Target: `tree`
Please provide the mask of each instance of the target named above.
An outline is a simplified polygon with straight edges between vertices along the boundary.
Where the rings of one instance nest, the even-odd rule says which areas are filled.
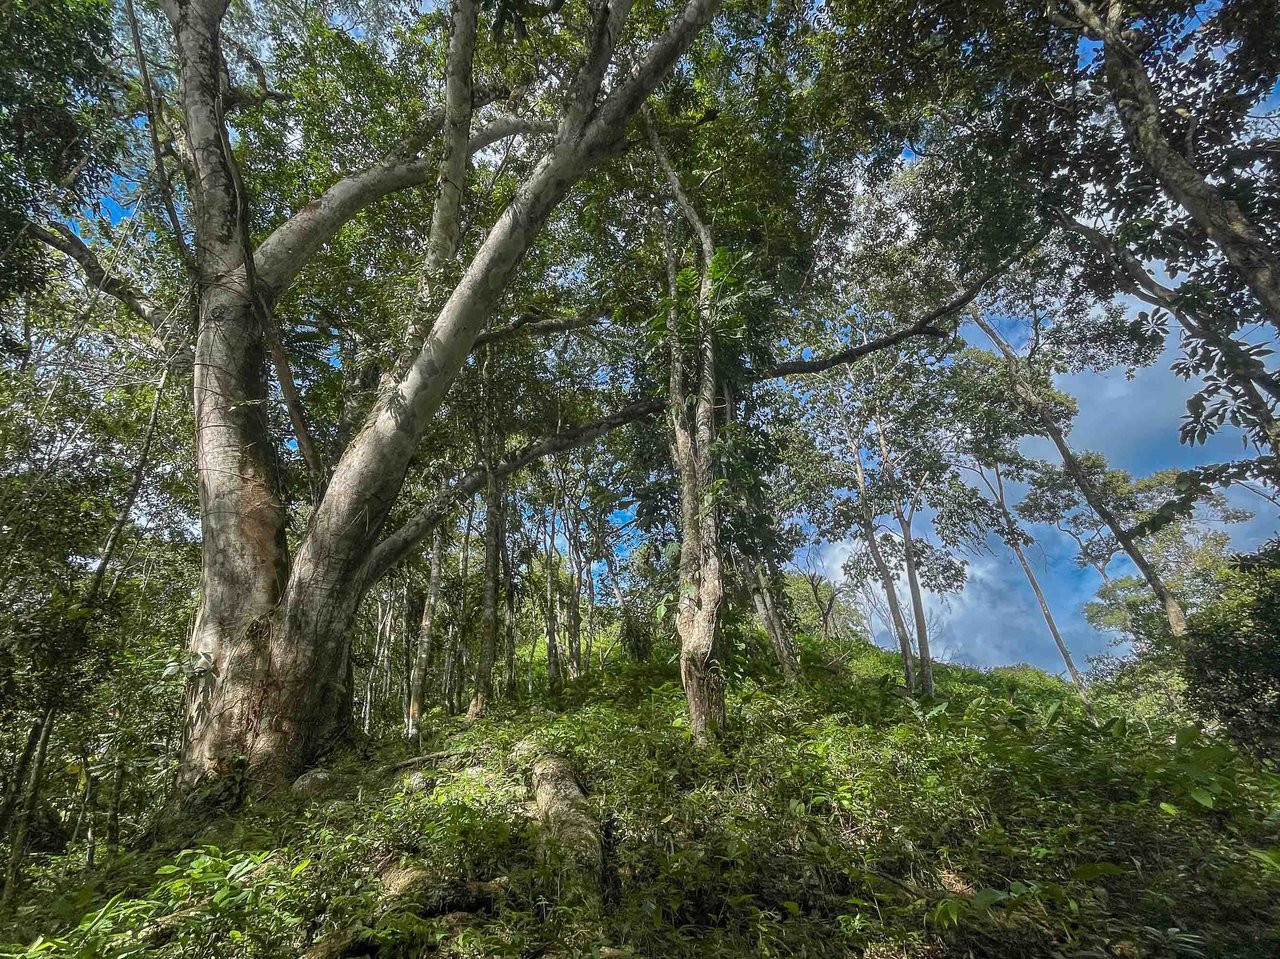
[[[187,703],[188,731],[182,781],[189,786],[226,772],[243,756],[256,776],[268,782],[297,772],[327,748],[343,730],[349,651],[343,636],[371,579],[372,552],[404,481],[407,464],[458,370],[534,239],[574,184],[622,145],[627,122],[716,11],[715,0],[693,0],[637,58],[633,74],[602,95],[602,85],[631,10],[626,2],[593,7],[590,43],[555,123],[553,145],[529,174],[447,294],[435,274],[456,252],[461,172],[468,154],[511,134],[548,125],[500,117],[473,134],[473,109],[493,95],[475,88],[473,73],[479,12],[476,3],[460,2],[451,9],[442,111],[426,118],[382,159],[340,180],[254,245],[248,228],[252,213],[227,128],[223,74],[225,5],[212,0],[164,6],[177,56],[185,150],[191,169],[197,317],[194,390],[204,554],[200,613],[192,642],[193,676]],[[271,332],[270,310],[317,249],[368,203],[425,179],[432,165],[422,152],[438,126],[442,145],[422,296],[394,367],[358,430],[335,463],[304,536],[291,552],[285,542],[286,517],[271,451],[274,446],[264,411],[268,394],[264,355]],[[135,293],[121,289],[116,294],[146,319],[156,315]],[[93,253],[67,239],[77,256],[96,263]]]

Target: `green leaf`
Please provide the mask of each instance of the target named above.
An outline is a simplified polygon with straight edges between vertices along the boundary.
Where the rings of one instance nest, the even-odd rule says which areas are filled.
[[[1259,849],[1247,849],[1249,855],[1263,864],[1268,870],[1280,872],[1280,849],[1265,850]]]
[[[1122,867],[1108,862],[1098,862],[1083,865],[1075,869],[1072,875],[1074,880],[1087,882],[1105,876],[1116,876],[1125,874],[1126,870]]]
[[[989,888],[985,888],[978,891],[974,896],[973,903],[976,908],[985,910],[996,904],[1008,898],[1006,893],[999,890]]]
[[[1213,809],[1215,805],[1214,797],[1207,791],[1201,788],[1193,788],[1189,794],[1191,798],[1201,805],[1209,809]]]

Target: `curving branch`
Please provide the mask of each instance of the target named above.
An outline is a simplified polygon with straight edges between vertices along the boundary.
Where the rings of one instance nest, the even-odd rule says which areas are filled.
[[[1010,260],[985,274],[958,295],[904,328],[858,345],[820,358],[782,362],[766,370],[748,373],[745,381],[755,383],[799,375],[811,375],[856,362],[866,356],[892,347],[915,336],[949,336],[934,326],[938,321],[959,311],[973,301],[986,283],[1009,267]],[[366,567],[368,584],[375,582],[387,573],[462,502],[474,495],[486,484],[486,473],[483,465],[476,465],[463,474],[393,533],[383,539],[373,551]],[[505,477],[546,456],[576,448],[620,427],[646,419],[664,411],[669,403],[667,397],[653,397],[633,402],[608,415],[564,431],[539,437],[498,463],[494,469],[500,477]],[[495,339],[538,329],[540,323],[518,321],[492,335]]]
[[[850,364],[869,354],[895,345],[911,337],[922,335],[942,338],[949,336],[949,332],[937,327],[937,323],[956,314],[973,302],[991,280],[1006,271],[1016,257],[1012,257],[986,272],[952,298],[927,313],[908,327],[856,346],[823,357],[806,360],[802,359],[782,362],[759,378],[767,379],[796,375],[821,373],[838,366]]]
[[[483,346],[490,344],[502,343],[520,336],[529,335],[552,335],[598,325],[608,320],[609,314],[602,306],[596,305],[573,316],[565,317],[541,317],[537,314],[525,314],[503,327],[481,333],[476,339],[472,348],[473,353]]]
[[[371,584],[385,575],[413,548],[460,504],[472,496],[485,486],[487,475],[484,465],[475,465],[435,497],[401,527],[378,544],[368,560],[366,581]],[[503,478],[547,456],[579,447],[617,428],[653,416],[666,408],[666,400],[660,396],[636,401],[608,415],[564,431],[537,438],[495,464],[494,473]]]
[[[381,160],[336,182],[279,226],[259,245],[254,255],[257,278],[264,291],[277,297],[317,251],[360,211],[390,194],[425,184],[439,165],[430,158],[422,155],[430,142],[441,134],[445,121],[444,109],[437,109],[427,116],[417,131]],[[508,136],[542,131],[546,125],[531,119],[502,116],[484,127],[468,143],[469,152],[473,154]],[[505,88],[485,86],[473,90],[473,108],[484,106],[506,95]]]
[[[393,156],[338,181],[279,226],[260,244],[254,255],[257,277],[265,295],[278,296],[296,276],[316,252],[361,210],[389,194],[426,183],[434,166],[429,159]]]
[[[108,271],[87,244],[68,227],[64,224],[54,224],[50,230],[31,222],[27,228],[31,235],[76,262],[94,288],[116,299],[155,329],[161,327],[166,315],[151,297]]]

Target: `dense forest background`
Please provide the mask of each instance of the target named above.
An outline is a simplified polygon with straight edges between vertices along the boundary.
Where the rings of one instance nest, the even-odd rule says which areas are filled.
[[[1280,312],[1280,11],[1272,0],[776,2],[772,0],[450,0],[7,0],[0,26],[0,955],[35,956],[1275,956],[1280,949],[1280,388],[1273,352]]]

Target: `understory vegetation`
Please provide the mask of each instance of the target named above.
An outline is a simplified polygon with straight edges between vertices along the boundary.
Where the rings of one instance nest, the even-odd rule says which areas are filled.
[[[1280,954],[1280,2],[1270,0],[4,0],[0,5],[0,950],[7,959],[354,959],[746,956],[869,959],[1262,959]]]
[[[938,666],[936,701],[905,697],[897,657],[859,641],[834,649],[809,637],[803,650],[814,665],[799,688],[789,687],[761,655],[743,662],[728,705],[731,731],[709,751],[693,743],[675,669],[635,664],[589,688],[571,683],[558,698],[495,711],[483,720],[440,719],[424,759],[399,742],[374,742],[332,766],[313,794],[270,795],[217,820],[190,825],[190,847],[131,850],[106,869],[69,879],[61,857],[42,859],[9,936],[33,944],[8,948],[14,956],[592,956],[1274,956],[1280,940],[1280,780],[1218,738],[1173,721],[1118,715],[1090,723],[1068,684],[1026,666],[988,671]],[[584,874],[529,809],[529,745],[570,761],[603,837],[600,871]]]

